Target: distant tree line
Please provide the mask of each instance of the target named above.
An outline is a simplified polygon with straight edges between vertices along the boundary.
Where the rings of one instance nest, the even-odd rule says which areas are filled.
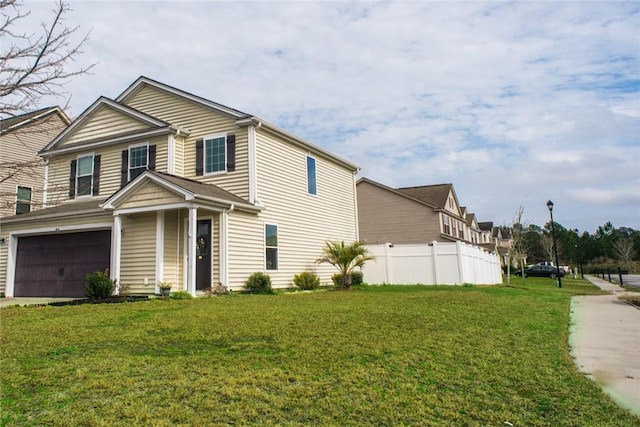
[[[620,267],[636,273],[640,273],[640,231],[627,227],[615,228],[610,221],[601,226],[592,234],[586,231],[581,233],[576,229],[569,229],[554,221],[555,230],[559,261],[561,265],[577,266],[582,264],[585,272],[591,272],[597,269],[613,269]],[[551,222],[546,223],[542,228],[533,224],[523,224],[521,220],[522,215],[518,215],[511,226],[503,226],[503,234],[508,232],[512,239],[512,246],[520,255],[525,257],[527,264],[548,260],[554,260]],[[514,263],[515,267],[520,263]]]

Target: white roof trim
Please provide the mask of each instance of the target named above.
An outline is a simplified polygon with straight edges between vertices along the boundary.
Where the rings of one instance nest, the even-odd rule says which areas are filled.
[[[220,104],[213,102],[192,94],[183,91],[145,77],[141,76],[121,94],[116,98],[116,102],[126,102],[128,97],[135,93],[142,85],[146,84],[170,93],[216,110],[224,113],[236,118],[240,118],[247,117],[248,115]]]
[[[137,139],[149,138],[174,132],[173,129],[168,126],[164,126],[166,127],[154,129],[133,134],[120,136],[99,141],[93,142],[85,142],[75,145],[58,149],[52,149],[44,152],[44,150],[39,153],[40,157],[45,157],[77,151],[84,151],[101,146],[125,142]]]
[[[128,197],[134,193],[147,182],[151,181],[162,187],[167,189],[185,198],[185,201],[189,201],[194,199],[196,195],[157,176],[151,173],[147,170],[140,175],[135,179],[106,200],[103,204],[99,205],[104,209],[117,209],[117,205],[123,203]]]
[[[62,141],[70,134],[83,125],[97,109],[105,105],[117,110],[122,113],[128,116],[152,126],[160,127],[166,127],[168,124],[125,106],[119,104],[105,97],[100,97],[89,107],[69,126],[44,148],[39,153],[44,153],[52,149]]]

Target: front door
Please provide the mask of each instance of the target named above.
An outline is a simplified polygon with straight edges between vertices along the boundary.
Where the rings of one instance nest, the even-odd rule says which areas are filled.
[[[196,290],[203,290],[211,287],[211,248],[212,246],[211,219],[205,220],[198,220],[197,225],[196,256]]]

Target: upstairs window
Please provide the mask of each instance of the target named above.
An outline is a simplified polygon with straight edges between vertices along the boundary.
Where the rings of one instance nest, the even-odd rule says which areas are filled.
[[[146,145],[133,146],[129,148],[129,176],[128,181],[131,181],[148,169],[149,167],[148,145],[144,144]]]
[[[464,239],[464,225],[462,222],[458,222],[458,237],[462,239]]]
[[[314,157],[306,156],[307,164],[307,186],[308,194],[315,195],[317,194],[316,181],[316,161]]]
[[[94,155],[88,155],[77,159],[76,184],[76,196],[79,197],[92,195],[93,185],[93,177]]]
[[[451,234],[450,220],[448,216],[444,215],[446,216],[443,216],[443,232],[446,234]]]
[[[16,205],[15,214],[17,215],[26,213],[30,212],[31,201],[32,197],[32,188],[26,187],[18,186],[16,196]]]
[[[265,224],[265,262],[266,270],[278,270],[278,226],[273,224]]]
[[[81,156],[76,159],[71,161],[69,183],[69,198],[89,196],[97,196],[99,193],[101,155],[89,155]]]
[[[206,174],[225,172],[226,170],[226,136],[217,136],[205,140],[204,143],[205,147],[204,152],[205,157],[204,162]]]
[[[202,176],[206,174],[218,174],[236,171],[236,139],[234,134],[217,134],[208,136],[196,140],[195,143],[196,154],[195,171],[196,176]]]
[[[156,145],[150,145],[147,143],[134,145],[121,151],[121,167],[120,186],[123,187],[129,182],[133,180],[147,170],[155,171],[156,163]]]

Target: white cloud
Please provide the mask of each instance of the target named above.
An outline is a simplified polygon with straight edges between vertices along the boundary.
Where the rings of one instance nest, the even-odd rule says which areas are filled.
[[[590,231],[607,221],[640,229],[638,166],[640,147],[640,12],[634,2],[380,2],[72,2],[73,12],[66,21],[92,32],[80,64],[99,62],[94,75],[81,77],[70,84],[72,114],[77,115],[100,95],[115,97],[141,74],[215,101],[257,115],[363,166],[363,175],[393,187],[452,182],[461,201],[483,221],[508,222],[521,203],[536,224],[547,222],[546,199],[556,202],[555,219],[566,227]],[[37,18],[53,6],[53,2],[29,3]]]

